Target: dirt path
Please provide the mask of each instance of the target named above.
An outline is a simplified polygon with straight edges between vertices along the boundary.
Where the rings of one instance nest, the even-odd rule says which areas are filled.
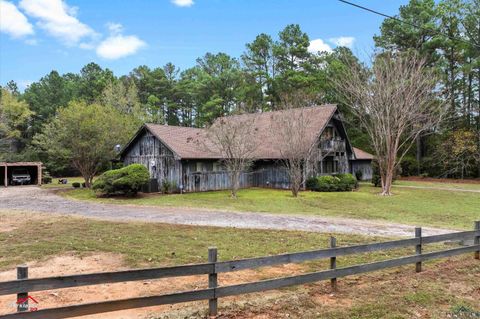
[[[72,215],[116,221],[129,221],[129,220],[175,224],[211,226],[261,229],[294,230],[320,232],[345,233],[352,233],[366,235],[389,236],[412,236],[414,232],[414,226],[377,221],[330,217],[291,215],[279,215],[262,213],[235,212],[190,208],[177,208],[142,206],[101,204],[82,201],[70,200],[57,195],[53,191],[31,186],[23,187],[0,188],[0,210],[9,211],[13,210],[33,212],[40,212]],[[424,227],[423,231],[425,235],[432,235],[446,233],[452,230]]]

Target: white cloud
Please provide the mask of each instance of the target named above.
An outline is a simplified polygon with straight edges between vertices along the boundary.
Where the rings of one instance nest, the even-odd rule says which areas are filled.
[[[17,81],[17,84],[20,90],[23,91],[30,86],[33,82],[32,80],[21,80]]]
[[[177,6],[182,7],[189,7],[193,5],[194,3],[194,1],[192,0],[171,0],[171,2]]]
[[[111,23],[107,23],[107,27],[111,33],[112,34],[120,34],[123,30],[123,26],[119,23],[113,23],[109,22]]]
[[[325,52],[332,52],[332,48],[321,39],[317,39],[310,41],[310,44],[308,48],[308,51],[312,53]]]
[[[30,16],[38,19],[38,25],[53,36],[59,39],[68,45],[75,45],[82,39],[86,37],[95,37],[96,33],[87,25],[79,21],[76,17],[78,9],[75,7],[70,7],[62,0],[21,0],[20,7]]]
[[[126,36],[119,34],[117,35],[112,35],[100,43],[96,50],[97,55],[103,58],[112,60],[128,56],[136,53],[140,49],[146,45],[144,41],[133,35]]]
[[[29,23],[27,18],[21,13],[15,5],[9,2],[2,0],[0,0],[0,31],[8,34],[14,38],[18,38],[34,34],[33,26]]]
[[[337,46],[344,46],[350,48],[352,48],[355,38],[353,37],[347,37],[341,36],[343,37],[330,38],[329,41]]]

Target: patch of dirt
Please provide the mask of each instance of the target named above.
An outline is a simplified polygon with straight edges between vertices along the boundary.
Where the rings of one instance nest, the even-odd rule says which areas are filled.
[[[4,223],[0,221],[0,233],[5,232],[9,232],[17,228],[17,226],[12,223]]]
[[[40,220],[40,216],[36,216],[31,214],[26,213],[22,218],[19,218],[20,216],[13,218],[6,213],[2,213],[0,210],[0,233],[5,232],[9,232],[14,230],[26,223],[30,221],[36,220]]]
[[[38,301],[38,308],[42,309],[77,304],[145,296],[159,295],[182,291],[207,288],[209,278],[201,276],[193,276],[141,281],[106,284],[33,292],[29,294]],[[29,267],[29,278],[35,278],[74,274],[126,270],[122,255],[103,253],[84,257],[72,255],[57,256],[42,263],[26,263]],[[87,319],[157,318],[159,317],[166,318],[203,317],[207,309],[207,301],[183,304],[159,306],[135,309],[81,317]],[[219,275],[219,285],[228,285],[276,277],[291,275],[303,272],[303,266],[295,264],[271,267],[264,268],[260,271],[248,270],[229,273]],[[15,312],[15,303],[16,295],[0,296],[0,314]],[[0,281],[8,281],[16,278],[16,270],[0,272]],[[222,298],[222,304],[226,304],[239,301],[242,297]],[[277,296],[279,292],[270,292],[263,295]]]
[[[371,273],[338,279],[338,292],[332,293],[329,282],[325,281],[283,289],[225,298],[221,299],[219,318],[253,318],[258,319],[289,318],[318,318],[320,313],[339,311],[343,314],[348,314],[348,310],[359,305],[374,303],[378,299],[392,307],[396,306],[397,299],[403,307],[409,306],[408,312],[413,317],[432,318],[432,311],[448,312],[451,306],[448,295],[455,296],[469,302],[475,307],[480,306],[480,288],[479,273],[475,269],[480,269],[470,255],[445,261],[435,265],[425,265],[423,273],[414,274],[412,268],[407,266],[375,273]],[[207,288],[207,275],[195,276],[78,287],[30,293],[38,300],[40,309],[100,301],[164,294],[181,291]],[[81,257],[72,254],[54,257],[46,262],[39,263],[33,262],[28,264],[30,278],[62,275],[121,270],[126,269],[122,256],[110,253],[104,253]],[[84,319],[136,319],[159,318],[163,319],[182,318],[206,318],[207,301],[187,303],[134,309],[80,317]],[[304,273],[309,268],[299,264],[287,264],[282,266],[219,274],[219,285],[229,285]],[[435,305],[427,307],[410,301],[406,306],[404,296],[415,293],[418,289],[429,292],[435,299]],[[15,312],[14,306],[15,295],[0,297],[0,314]],[[16,275],[14,270],[0,272],[0,281],[12,280]]]
[[[410,176],[406,177],[402,177],[398,179],[401,180],[409,181],[424,182],[429,182],[448,183],[469,184],[480,184],[480,178],[474,179],[465,179],[435,178],[427,177],[413,176]]]

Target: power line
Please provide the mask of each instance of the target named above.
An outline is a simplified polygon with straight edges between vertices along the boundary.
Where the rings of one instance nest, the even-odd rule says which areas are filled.
[[[435,34],[444,36],[452,40],[457,41],[463,42],[471,45],[475,47],[480,48],[480,45],[461,38],[457,38],[441,32],[423,27],[411,22],[405,21],[396,17],[392,16],[386,14],[354,3],[344,0],[337,0],[341,2],[358,8],[383,17],[394,20],[401,23],[411,26],[415,28],[434,33]]]

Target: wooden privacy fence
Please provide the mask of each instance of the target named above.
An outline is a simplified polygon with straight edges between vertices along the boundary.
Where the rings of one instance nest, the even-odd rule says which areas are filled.
[[[336,289],[337,278],[411,264],[416,264],[416,271],[420,273],[424,261],[474,252],[475,259],[480,259],[480,221],[476,221],[475,230],[423,237],[420,228],[416,228],[415,238],[404,239],[379,243],[342,247],[337,247],[334,237],[330,241],[331,248],[318,250],[228,261],[217,261],[217,248],[210,248],[208,254],[208,263],[159,268],[144,269],[99,273],[28,279],[28,268],[19,266],[17,273],[19,279],[0,283],[0,295],[17,294],[18,300],[27,300],[17,308],[19,312],[0,316],[0,319],[22,318],[27,319],[47,319],[68,318],[134,308],[203,300],[209,300],[209,314],[213,316],[217,314],[217,298],[263,291],[326,280],[331,280],[332,289]],[[116,300],[52,308],[27,312],[28,293],[38,291],[101,284],[185,276],[208,275],[208,288],[163,295]],[[217,274],[241,270],[321,259],[330,258],[330,269],[316,272],[255,282],[217,287]],[[336,268],[337,258],[342,256],[415,246],[417,254],[398,258],[341,268]],[[426,253],[422,253],[422,245],[451,240],[473,241],[473,245]]]

